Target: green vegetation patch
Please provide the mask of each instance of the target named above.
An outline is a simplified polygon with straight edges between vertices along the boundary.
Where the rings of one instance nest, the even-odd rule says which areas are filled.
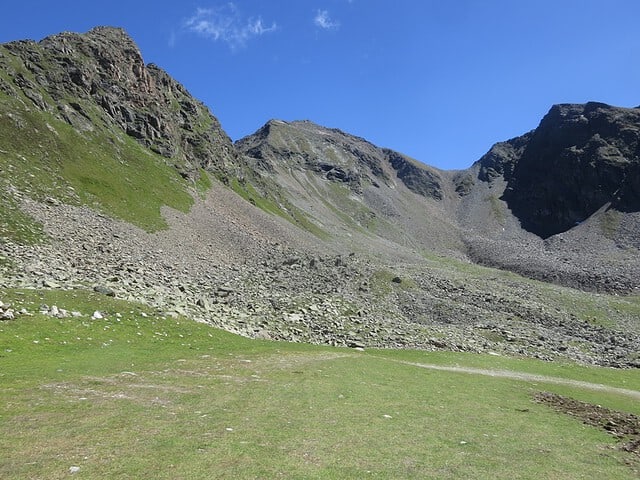
[[[479,479],[544,478],[637,478],[628,463],[635,457],[615,449],[614,437],[533,401],[534,393],[543,389],[574,397],[591,396],[592,402],[637,413],[638,405],[623,396],[565,386],[423,368],[409,363],[475,365],[533,371],[585,378],[609,385],[632,380],[632,373],[486,356],[389,351],[356,352],[352,350],[253,340],[239,337],[184,319],[169,319],[146,307],[82,291],[0,290],[0,299],[34,314],[0,322],[0,478],[61,478],[76,470],[84,478],[345,478],[475,478]],[[80,312],[82,317],[56,318],[37,313],[42,303]],[[105,318],[90,318],[97,309]]]
[[[212,181],[209,175],[204,169],[200,169],[199,175],[195,183],[196,190],[200,197],[204,197],[207,192],[212,188]]]
[[[31,217],[23,212],[18,206],[15,199],[5,190],[0,193],[0,237],[10,239],[17,243],[29,245],[38,243],[44,240],[46,237],[41,224]]]
[[[410,278],[402,277],[388,270],[378,270],[374,272],[370,280],[372,291],[379,296],[384,296],[389,294],[395,289],[406,291],[415,289],[417,286],[414,280]]]
[[[114,132],[107,129],[81,132],[45,112],[26,109],[20,102],[0,94],[0,169],[9,173],[2,181],[5,192],[15,189],[38,200],[50,197],[69,203],[85,204],[151,231],[167,227],[160,211],[161,206],[166,205],[184,212],[188,211],[193,202],[187,183],[164,158],[149,151],[122,132]],[[4,223],[8,225],[27,224],[5,195],[0,203]],[[15,228],[8,228],[2,235],[18,241],[28,241],[30,236]]]
[[[619,228],[622,215],[619,211],[609,209],[600,216],[599,221],[601,230],[603,234],[606,238],[613,239],[617,232]]]
[[[278,191],[279,187],[274,184],[270,186],[271,195],[263,195],[247,180],[241,181],[234,177],[230,182],[231,189],[248,202],[257,207],[270,214],[279,216],[299,227],[322,239],[326,239],[330,236],[314,223],[299,209],[286,200]]]

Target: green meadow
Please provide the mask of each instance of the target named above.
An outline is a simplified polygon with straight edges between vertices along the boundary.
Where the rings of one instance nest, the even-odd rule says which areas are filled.
[[[0,324],[0,479],[112,478],[187,479],[233,478],[237,479],[302,478],[335,479],[387,478],[562,479],[596,478],[621,479],[638,478],[638,458],[620,450],[615,437],[534,401],[535,392],[549,391],[626,412],[640,414],[640,402],[633,395],[572,385],[422,368],[428,366],[486,369],[542,375],[560,380],[575,380],[636,391],[640,390],[640,377],[637,372],[483,355],[384,350],[365,351],[246,339],[185,319],[166,318],[146,307],[82,291],[2,290],[0,300],[32,313]],[[56,318],[38,313],[43,304],[80,312],[78,317]],[[101,311],[103,319],[91,319],[95,310]]]

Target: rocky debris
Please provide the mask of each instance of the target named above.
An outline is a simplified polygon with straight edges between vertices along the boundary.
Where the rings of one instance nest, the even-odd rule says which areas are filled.
[[[55,305],[50,306],[42,304],[39,308],[38,313],[48,316],[58,318],[79,317],[83,315],[79,312],[66,310]],[[5,304],[0,300],[0,320],[13,320],[22,316],[32,316],[34,313],[29,311],[23,307],[18,310],[9,304]]]
[[[579,319],[570,311],[552,306],[525,282],[506,282],[498,278],[474,278],[411,263],[384,267],[378,259],[360,254],[341,254],[308,249],[293,249],[281,244],[257,243],[246,260],[222,262],[214,256],[185,243],[182,237],[173,238],[172,231],[149,234],[123,222],[115,221],[85,208],[33,203],[25,204],[29,212],[43,221],[53,243],[25,246],[8,243],[0,244],[0,254],[15,261],[11,275],[5,277],[4,287],[42,288],[44,284],[66,289],[103,287],[96,290],[113,293],[116,297],[145,303],[168,316],[185,316],[249,337],[328,344],[356,348],[372,347],[485,352],[530,356],[548,360],[563,356],[584,363],[623,367],[638,367],[640,343],[636,322],[621,315],[615,326],[605,327]],[[74,315],[57,308],[45,306],[42,311],[51,316]],[[394,274],[379,275],[381,267],[390,269]],[[97,311],[92,318],[99,319],[103,314]]]
[[[16,316],[16,314],[14,310],[10,304],[4,304],[4,303],[0,301],[0,320],[14,320]]]
[[[615,437],[621,442],[620,449],[634,454],[640,458],[640,417],[633,414],[612,410],[601,406],[591,404],[560,395],[548,392],[539,392],[534,397],[537,402],[548,405],[560,413],[564,413],[578,418],[588,425],[600,428]]]
[[[111,288],[103,285],[97,285],[92,289],[97,293],[99,293],[108,296],[113,297],[117,296],[116,295],[115,291]],[[117,279],[113,279],[116,280],[117,282]]]
[[[549,239],[545,242],[534,240],[525,248],[521,242],[498,239],[488,239],[480,236],[470,235],[465,241],[469,258],[476,263],[517,273],[525,277],[587,291],[598,292],[614,292],[624,294],[637,294],[640,290],[640,264],[636,250],[628,248],[621,249],[614,245],[587,239],[570,243],[563,239],[566,234],[560,234]]]

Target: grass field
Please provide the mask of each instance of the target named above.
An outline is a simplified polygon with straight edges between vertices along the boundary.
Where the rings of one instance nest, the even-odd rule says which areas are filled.
[[[88,478],[210,479],[215,478],[317,478],[324,479],[373,478],[575,479],[584,478],[630,479],[638,476],[637,458],[619,450],[613,436],[533,401],[535,392],[550,391],[626,412],[640,414],[640,402],[633,396],[574,386],[423,368],[415,364],[507,370],[576,380],[640,391],[640,376],[635,370],[618,370],[491,356],[385,350],[360,351],[245,339],[184,319],[167,319],[142,306],[103,297],[91,292],[30,291],[0,290],[0,300],[34,314],[0,322],[0,479],[25,479]],[[37,313],[42,303],[81,312],[82,317],[54,318]],[[90,319],[95,309],[104,313],[104,319]]]

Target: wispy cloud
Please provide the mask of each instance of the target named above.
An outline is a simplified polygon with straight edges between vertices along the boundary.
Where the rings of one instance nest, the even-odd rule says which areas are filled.
[[[194,14],[184,22],[184,28],[191,32],[212,40],[226,43],[233,50],[246,46],[249,40],[277,30],[277,26],[274,21],[269,25],[264,23],[260,16],[248,18],[242,16],[235,4],[230,2],[222,6],[214,8],[198,8]]]
[[[321,28],[326,29],[334,29],[339,27],[340,23],[332,19],[329,14],[328,10],[318,10],[313,20],[315,25]]]
[[[170,35],[169,34],[168,43],[169,47],[171,48],[175,47],[177,40],[177,39],[175,31],[172,31]]]

